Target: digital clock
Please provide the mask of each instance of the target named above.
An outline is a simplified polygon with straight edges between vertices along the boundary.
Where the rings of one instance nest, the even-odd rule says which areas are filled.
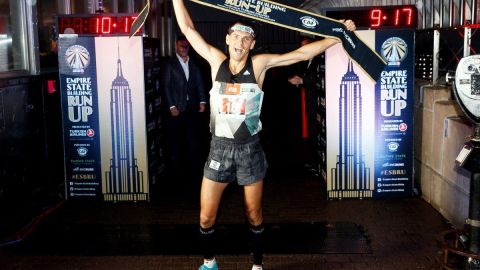
[[[58,25],[57,29],[59,34],[74,34],[91,36],[94,35],[102,36],[115,35],[128,35],[130,31],[133,22],[137,16],[136,14],[88,14],[84,15],[59,15],[57,23]],[[143,33],[141,28],[137,33],[137,35]]]
[[[325,9],[325,16],[335,19],[350,19],[354,21],[357,28],[373,28],[373,29],[386,27],[389,28],[417,28],[417,10],[415,5],[403,5],[401,6],[381,6],[369,7],[347,8]]]

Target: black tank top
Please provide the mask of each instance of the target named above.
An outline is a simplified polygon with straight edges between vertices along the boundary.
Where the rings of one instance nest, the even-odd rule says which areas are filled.
[[[220,66],[216,76],[215,81],[230,83],[257,83],[254,74],[252,61],[251,57],[248,57],[247,61],[243,69],[238,73],[234,75],[230,70],[229,65],[229,58],[225,59],[225,61]]]
[[[218,137],[230,138],[239,141],[245,141],[250,139],[262,129],[261,122],[259,118],[261,110],[263,98],[263,92],[259,87],[254,76],[252,60],[249,56],[243,69],[238,73],[234,75],[229,68],[229,59],[226,59],[220,66],[210,92],[210,102],[211,110],[210,127],[212,134]]]

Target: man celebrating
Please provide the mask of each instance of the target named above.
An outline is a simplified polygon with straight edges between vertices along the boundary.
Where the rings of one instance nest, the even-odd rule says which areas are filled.
[[[264,232],[262,206],[263,180],[266,174],[267,164],[258,134],[262,127],[259,117],[262,105],[263,95],[262,87],[266,72],[271,67],[284,66],[311,59],[339,41],[330,38],[310,43],[286,54],[263,54],[250,56],[250,52],[255,46],[255,29],[246,22],[235,22],[228,29],[225,40],[228,47],[228,56],[218,49],[208,44],[196,30],[189,14],[182,0],[173,0],[173,4],[177,21],[182,32],[196,51],[201,56],[210,64],[213,86],[210,92],[210,126],[212,137],[209,155],[204,167],[204,175],[201,188],[200,233],[204,250],[204,262],[199,269],[204,270],[219,269],[215,260],[214,226],[222,195],[228,184],[235,181],[244,187],[244,199],[246,216],[250,226],[249,237],[252,245],[253,261],[252,270],[263,270],[263,252],[262,245]],[[345,21],[345,25],[348,30],[356,30],[353,21]],[[235,105],[240,108],[231,110]]]

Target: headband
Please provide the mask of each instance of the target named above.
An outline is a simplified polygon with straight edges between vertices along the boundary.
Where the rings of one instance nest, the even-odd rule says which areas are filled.
[[[252,35],[252,37],[255,37],[255,33],[253,29],[251,27],[244,25],[238,24],[236,24],[229,29],[232,31],[239,31],[246,32]]]

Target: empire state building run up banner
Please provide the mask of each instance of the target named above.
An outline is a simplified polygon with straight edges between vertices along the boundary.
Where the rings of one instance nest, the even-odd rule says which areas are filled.
[[[68,35],[59,35],[59,66],[64,136],[65,184],[67,199],[117,201],[145,201],[149,199],[148,175],[146,149],[145,105],[142,38],[137,36],[130,38],[125,36],[103,37]]]
[[[327,181],[328,199],[343,198],[396,197],[410,196],[412,192],[413,174],[413,100],[414,74],[414,29],[396,29],[394,30],[374,30],[356,31],[360,38],[384,58],[387,64],[376,82],[370,79],[358,65],[349,59],[340,46],[336,45],[326,51],[326,60],[327,148]]]

